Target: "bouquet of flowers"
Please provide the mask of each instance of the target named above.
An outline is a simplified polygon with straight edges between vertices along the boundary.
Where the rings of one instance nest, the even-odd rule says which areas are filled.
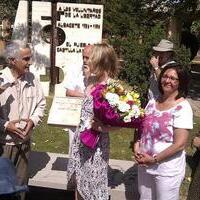
[[[134,91],[127,91],[120,85],[118,81],[111,81],[103,92],[103,97],[107,100],[110,105],[124,122],[131,122],[132,118],[137,118],[143,115],[143,109],[141,109],[141,103],[139,97],[139,93],[138,93]]]
[[[123,88],[119,83],[119,81],[114,80],[110,80],[108,84],[104,85],[100,84],[96,86],[95,90],[92,93],[94,105],[93,104],[94,113],[94,117],[101,121],[103,124],[118,127],[138,128],[140,123],[141,118],[143,115],[143,109],[141,108],[141,104],[138,93],[134,91],[128,91]],[[95,148],[101,133],[92,129],[87,129],[82,131],[80,135],[80,140],[81,138],[82,143],[91,148]]]

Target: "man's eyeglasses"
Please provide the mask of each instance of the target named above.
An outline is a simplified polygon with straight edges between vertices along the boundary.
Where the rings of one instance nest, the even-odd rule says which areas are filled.
[[[30,55],[29,57],[25,57],[21,59],[27,62],[31,60],[31,59]]]
[[[180,79],[172,76],[163,75],[165,76],[160,77],[164,80],[167,80],[168,79],[174,82],[179,80]]]

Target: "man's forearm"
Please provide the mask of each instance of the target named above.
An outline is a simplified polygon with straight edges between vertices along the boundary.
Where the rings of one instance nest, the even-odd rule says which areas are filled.
[[[44,115],[44,113],[46,105],[46,100],[44,96],[42,91],[41,90],[38,94],[40,95],[37,98],[37,102],[36,107],[34,111],[30,117],[29,117],[33,122],[34,126],[36,126],[41,120]]]
[[[155,73],[157,79],[158,79],[161,72],[160,66],[159,68],[154,69],[154,73]]]
[[[80,91],[76,90],[72,90],[68,89],[66,91],[66,96],[75,97],[84,97],[84,93]]]

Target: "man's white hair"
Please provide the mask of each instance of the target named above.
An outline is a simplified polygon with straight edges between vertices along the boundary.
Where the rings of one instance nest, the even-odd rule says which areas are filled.
[[[10,59],[15,58],[19,58],[20,56],[20,50],[27,48],[31,48],[30,47],[28,44],[18,40],[14,40],[16,41],[12,41],[7,44],[5,50],[5,58],[7,62]]]

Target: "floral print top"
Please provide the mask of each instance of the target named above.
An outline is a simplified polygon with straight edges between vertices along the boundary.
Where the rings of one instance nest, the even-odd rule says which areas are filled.
[[[141,134],[140,147],[141,151],[147,153],[152,156],[159,153],[169,147],[173,142],[174,128],[193,129],[193,115],[191,107],[187,100],[181,102],[175,106],[167,110],[161,111],[156,108],[156,102],[153,98],[152,100],[150,100],[145,109],[145,117],[142,124],[140,132]],[[163,170],[169,175],[172,170],[172,174],[176,173],[173,164],[175,158],[177,164],[184,165],[185,160],[184,151],[182,151],[171,157],[159,165],[155,165],[151,166],[148,170],[150,169],[151,173],[163,174]],[[165,166],[166,162],[168,164]],[[164,165],[164,170],[163,168]],[[153,173],[152,171],[153,168]]]

